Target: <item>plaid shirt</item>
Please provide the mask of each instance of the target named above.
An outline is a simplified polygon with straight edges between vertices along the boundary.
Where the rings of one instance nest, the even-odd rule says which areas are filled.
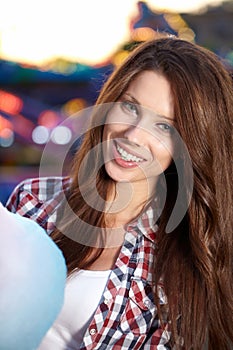
[[[124,243],[101,299],[93,318],[85,334],[80,350],[101,349],[125,350],[132,349],[161,350],[170,349],[168,344],[169,338],[169,332],[161,328],[157,316],[153,295],[151,270],[155,252],[156,226],[153,222],[153,211],[150,207],[136,222],[128,225]],[[11,212],[16,212],[37,222],[50,234],[55,226],[57,209],[70,185],[70,179],[66,177],[48,177],[50,178],[29,179],[19,184],[13,192],[7,203],[7,207]],[[160,287],[160,303],[165,304],[165,297]]]

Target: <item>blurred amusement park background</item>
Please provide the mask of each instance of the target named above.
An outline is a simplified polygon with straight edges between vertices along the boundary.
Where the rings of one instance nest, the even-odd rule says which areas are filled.
[[[38,176],[42,155],[48,141],[53,146],[49,147],[50,157],[48,163],[48,174],[58,175],[56,166],[53,167],[53,158],[56,152],[58,157],[72,140],[79,135],[77,128],[81,130],[84,122],[82,118],[76,119],[75,127],[65,120],[72,120],[72,116],[89,107],[93,105],[104,82],[115,66],[119,64],[127,55],[132,46],[139,42],[156,37],[156,31],[164,31],[195,42],[212,50],[222,58],[229,69],[233,69],[233,1],[211,2],[195,11],[184,12],[158,8],[149,1],[134,2],[134,12],[129,16],[127,24],[127,32],[121,42],[101,60],[93,62],[86,60],[70,59],[63,55],[52,58],[39,64],[21,59],[14,59],[6,56],[2,53],[1,38],[1,17],[0,21],[0,178],[0,200],[4,203],[15,185],[20,181],[26,178]],[[64,38],[78,48],[78,39],[75,32],[72,37]],[[72,152],[78,144],[72,142],[71,151],[68,152],[68,158],[72,156]],[[86,21],[90,26],[88,13],[86,13]],[[93,41],[99,40],[93,32]],[[70,162],[64,167],[63,172],[68,169]],[[85,29],[82,34],[85,39]],[[88,41],[86,45],[93,46]],[[108,39],[111,40],[111,31]],[[33,45],[37,46],[36,39]],[[63,45],[62,39],[59,45]],[[80,7],[82,2],[78,1]],[[55,10],[51,17],[55,15]],[[34,51],[34,46],[30,50]]]

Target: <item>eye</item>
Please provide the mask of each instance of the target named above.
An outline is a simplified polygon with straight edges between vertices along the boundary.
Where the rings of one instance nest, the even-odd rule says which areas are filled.
[[[174,127],[166,123],[157,123],[156,126],[163,132],[170,135],[174,133]]]
[[[136,104],[132,102],[128,101],[123,101],[122,103],[121,101],[122,108],[128,112],[128,113],[133,114],[136,116],[139,114],[139,110]]]

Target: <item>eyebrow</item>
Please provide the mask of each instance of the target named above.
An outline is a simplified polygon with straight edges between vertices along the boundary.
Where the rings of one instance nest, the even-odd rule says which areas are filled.
[[[141,103],[133,96],[130,93],[126,92],[121,96],[124,97],[126,95],[131,98],[131,99],[133,102],[141,107],[143,107]],[[174,123],[176,123],[176,120],[172,118],[166,117],[168,116],[161,115],[156,113],[157,116],[173,122]]]

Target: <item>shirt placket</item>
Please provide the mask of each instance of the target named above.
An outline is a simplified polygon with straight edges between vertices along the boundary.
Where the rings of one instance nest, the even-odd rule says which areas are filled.
[[[118,305],[123,304],[124,294],[126,287],[127,282],[125,278],[129,272],[128,265],[130,259],[136,242],[136,233],[133,226],[128,226],[127,232],[125,236],[125,240],[118,258],[116,262],[116,267],[111,273],[100,303],[96,311],[92,321],[89,326],[85,334],[83,343],[86,346],[79,348],[87,350],[94,349],[98,342],[100,337],[106,333],[110,330],[116,320],[118,316],[116,311],[111,311],[115,308],[113,304],[116,302],[116,295],[118,299],[117,301]],[[122,289],[122,293],[118,293],[120,289]]]

